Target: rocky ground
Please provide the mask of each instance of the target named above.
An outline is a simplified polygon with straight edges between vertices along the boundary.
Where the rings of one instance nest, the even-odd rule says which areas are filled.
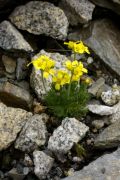
[[[120,143],[120,25],[119,21],[120,9],[120,0],[80,0],[66,0],[36,1],[22,0],[18,1],[10,0],[0,0],[0,180],[40,180],[44,179],[49,180],[58,180],[62,179],[71,180],[88,180],[105,180],[109,179],[116,180],[120,179],[120,151],[119,147]],[[64,52],[65,47],[62,43],[66,40],[82,40],[89,48],[91,53],[90,56],[82,56],[85,67],[89,70],[88,76],[92,78],[93,82],[89,87],[87,91],[91,94],[91,98],[87,106],[89,111],[85,117],[80,119],[70,118],[66,117],[61,121],[57,118],[49,114],[47,108],[42,100],[45,93],[40,76],[33,68],[27,66],[28,62],[42,54],[44,54],[54,59],[58,67],[67,59],[66,55],[73,58],[71,54]],[[75,58],[81,59],[80,54]],[[48,82],[47,88],[50,89],[49,82]]]

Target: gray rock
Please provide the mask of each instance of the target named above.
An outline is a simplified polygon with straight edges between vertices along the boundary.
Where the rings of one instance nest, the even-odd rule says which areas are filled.
[[[120,145],[120,128],[119,130],[120,126],[120,121],[116,122],[104,129],[98,136],[95,140],[94,146],[97,148],[103,149],[116,147]]]
[[[116,112],[117,113],[115,113],[109,117],[109,122],[112,123],[119,121],[120,121],[120,101],[116,106],[115,104]]]
[[[2,56],[2,60],[6,70],[6,72],[10,73],[14,73],[16,68],[16,63],[15,59],[12,58],[4,55]]]
[[[39,147],[40,146],[44,145],[46,141],[47,130],[45,125],[43,121],[46,117],[47,120],[48,118],[47,114],[45,117],[45,114],[40,114],[42,115],[35,115],[30,118],[25,125],[22,130],[19,136],[16,141],[15,146],[15,148],[20,149],[20,150],[29,152],[33,151]]]
[[[64,154],[68,152],[72,147],[74,144],[75,143],[76,143],[82,139],[86,134],[89,129],[89,127],[84,124],[80,122],[76,119],[74,118],[70,118],[66,117],[62,122],[62,123],[55,131],[54,129],[53,135],[49,138],[48,145],[48,149],[49,149],[54,152],[57,153]]]
[[[2,103],[0,103],[0,150],[7,149],[5,148],[9,147],[16,138],[18,133],[19,133],[21,129],[27,121],[32,115],[32,113],[30,113],[24,110],[18,108],[14,108],[8,107]]]
[[[27,64],[27,59],[23,58],[18,58],[17,61],[16,74],[16,76],[17,80],[21,80],[25,79],[25,78],[27,75],[27,69],[28,71]]]
[[[31,107],[33,100],[32,96],[30,95],[29,91],[26,90],[22,88],[8,82],[4,82],[6,83],[2,83],[0,87],[0,97],[1,101],[5,102],[4,103],[9,105],[10,106],[16,107],[27,108],[27,109]]]
[[[25,177],[26,176],[22,173],[17,172],[17,170],[18,169],[15,168],[11,169],[8,173],[9,177],[10,177],[14,180],[23,180]]]
[[[90,88],[89,87],[88,92],[94,96],[97,96],[98,91],[105,85],[105,79],[104,78],[100,78],[95,82],[94,82]]]
[[[0,47],[5,50],[12,50],[10,51],[16,50],[31,51],[32,51],[32,49],[30,45],[28,43],[20,33],[11,23],[7,21],[3,21],[0,25]]]
[[[33,152],[34,162],[35,167],[34,171],[36,176],[41,180],[41,179],[45,179],[47,174],[48,174],[52,167],[54,160],[54,159],[44,153],[45,152],[39,151],[35,151]]]
[[[92,2],[99,6],[110,9],[116,13],[120,15],[120,1],[118,0],[109,0],[111,1],[107,0],[91,0]]]
[[[9,17],[12,23],[16,25],[19,29],[25,30],[29,32],[37,35],[44,34],[51,37],[63,40],[66,38],[68,29],[68,21],[63,11],[59,8],[54,6],[52,3],[39,1],[31,1],[25,5],[17,7]]]
[[[114,88],[106,92],[102,92],[101,97],[101,98],[106,105],[110,106],[114,105],[120,101],[120,89],[114,89]]]
[[[44,89],[42,81],[41,74],[39,71],[37,71],[33,68],[30,78],[30,82],[31,86],[35,92],[39,99],[43,98],[43,97],[45,94],[46,93]],[[58,53],[47,53],[46,51],[42,50],[41,49],[40,53],[39,53],[35,56],[34,56],[33,60],[40,56],[40,55],[44,55],[43,54],[53,59],[56,63],[56,68],[60,68],[64,65],[63,64],[67,59],[67,57]],[[46,87],[47,91],[50,89],[51,79],[48,79],[46,82]]]
[[[103,116],[106,115],[111,115],[115,113],[116,112],[116,108],[103,105],[99,105],[95,104],[96,105],[90,104],[88,106],[88,110],[93,113],[96,114]]]
[[[68,19],[70,24],[73,25],[77,25],[78,23],[82,23],[82,24],[86,23],[90,20],[92,19],[92,14],[95,7],[95,5],[89,1],[87,0],[63,0],[61,1],[59,6],[63,9]]]
[[[64,180],[109,180],[119,180],[120,178],[120,149],[118,149],[118,150],[112,153],[108,154],[106,154],[102,156],[96,160],[92,162],[87,166],[86,166],[81,170],[75,173],[74,174],[74,175],[70,177],[64,178]]]
[[[87,46],[88,46],[94,51],[96,55],[98,55],[101,61],[102,61],[119,76],[120,76],[120,33],[119,29],[109,20],[107,19],[103,19],[101,20],[100,20],[92,22],[90,26],[86,28],[81,29],[78,31],[74,33],[71,33],[68,38],[71,40],[83,40]]]

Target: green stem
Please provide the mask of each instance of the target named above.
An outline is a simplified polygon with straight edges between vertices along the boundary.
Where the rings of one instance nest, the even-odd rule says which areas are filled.
[[[46,94],[47,92],[44,79],[43,76],[43,71],[41,69],[41,74],[43,86],[45,91]]]
[[[76,53],[74,53],[74,61],[76,58]]]
[[[71,73],[70,84],[69,82],[68,93],[68,97],[69,99],[71,87],[72,75]]]

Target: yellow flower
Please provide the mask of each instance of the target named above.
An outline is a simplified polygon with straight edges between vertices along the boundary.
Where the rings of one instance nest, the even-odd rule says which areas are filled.
[[[61,86],[65,85],[66,84],[70,83],[70,74],[68,74],[68,72],[64,70],[57,70],[55,75],[53,76],[52,81],[55,85],[55,89],[58,90],[60,90]]]
[[[29,67],[30,64],[34,64],[32,65],[36,68],[35,69],[44,71],[43,72],[43,76],[44,78],[48,78],[50,76],[48,75],[53,75],[54,73],[54,69],[51,68],[54,68],[55,64],[55,63],[52,59],[45,55],[41,55],[41,56],[34,60],[32,60],[32,62],[28,64]]]
[[[85,81],[86,84],[91,84],[92,83],[92,79],[90,78],[86,78]]]
[[[72,49],[73,52],[81,54],[86,53],[90,54],[90,52],[87,46],[84,45],[82,41],[72,42],[74,41],[70,41],[68,42],[64,42],[64,44],[68,46],[69,49]]]

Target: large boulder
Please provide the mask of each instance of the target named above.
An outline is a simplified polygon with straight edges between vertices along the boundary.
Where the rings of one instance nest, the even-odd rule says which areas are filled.
[[[3,150],[9,147],[13,142],[16,138],[18,134],[24,125],[27,121],[32,115],[32,113],[30,113],[24,110],[17,108],[8,107],[2,103],[0,103],[0,150]]]
[[[92,2],[99,6],[110,9],[116,13],[120,15],[120,0],[91,0],[91,2]]]
[[[25,30],[29,32],[37,35],[44,34],[48,36],[50,36],[54,38],[60,39],[62,40],[66,38],[68,29],[68,21],[63,11],[59,8],[54,6],[52,3],[39,1],[31,1],[25,5],[17,7],[12,13],[9,18],[10,18],[11,22],[16,25],[19,29]]]
[[[101,19],[103,20],[99,20],[92,22],[90,26],[86,28],[80,29],[79,31],[69,34],[69,39],[72,40],[80,40],[82,39],[95,53],[100,59],[102,61],[119,76],[120,76],[120,32],[119,30],[110,20],[106,19]]]
[[[64,178],[64,180],[109,180],[116,180],[120,179],[120,149],[118,149],[118,150],[112,153],[103,155],[103,156],[92,162],[87,166],[86,166],[81,170],[75,173],[74,174],[74,175],[70,177]]]
[[[64,0],[60,1],[60,6],[64,11],[68,19],[70,24],[73,25],[77,25],[79,23],[83,24],[88,22],[88,21],[92,19],[92,14],[94,10],[95,6],[94,4],[87,0]]]
[[[26,51],[30,51],[34,50],[32,48],[20,33],[9,21],[2,21],[4,22],[0,23],[0,48],[4,49],[5,50],[12,50],[10,51],[19,50]]]

